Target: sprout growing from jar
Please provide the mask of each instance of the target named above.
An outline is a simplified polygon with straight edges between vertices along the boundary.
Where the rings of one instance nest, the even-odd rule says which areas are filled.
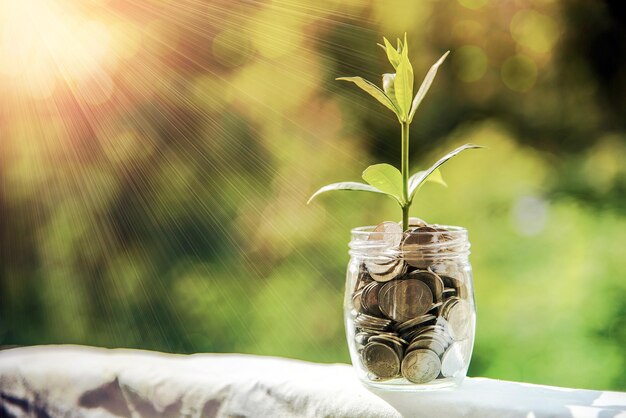
[[[406,33],[403,41],[397,39],[397,47],[392,46],[387,39],[383,38],[385,44],[378,44],[386,53],[388,59],[396,72],[382,75],[382,89],[361,77],[340,77],[336,79],[352,82],[369,94],[395,114],[401,126],[401,170],[387,163],[371,165],[363,171],[362,177],[365,182],[342,182],[330,184],[319,189],[310,197],[309,202],[322,193],[335,190],[366,191],[390,196],[398,203],[402,210],[402,227],[405,232],[409,227],[409,211],[416,193],[425,182],[430,181],[446,185],[438,168],[451,158],[468,149],[483,148],[477,145],[466,144],[446,154],[428,169],[409,175],[409,128],[416,112],[433,82],[439,67],[449,54],[449,50],[431,67],[414,97],[413,93],[414,75],[412,66],[408,57],[408,47]]]

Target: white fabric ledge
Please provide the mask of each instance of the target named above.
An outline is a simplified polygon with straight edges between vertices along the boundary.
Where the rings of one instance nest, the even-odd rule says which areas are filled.
[[[626,417],[626,393],[567,389],[475,378],[467,379],[461,389],[414,393],[367,391],[356,379],[350,365],[325,365],[278,358],[231,354],[174,355],[135,350],[94,348],[74,346],[37,346],[0,351],[0,417],[24,416],[41,417],[327,417],[511,417],[519,418],[544,417]]]

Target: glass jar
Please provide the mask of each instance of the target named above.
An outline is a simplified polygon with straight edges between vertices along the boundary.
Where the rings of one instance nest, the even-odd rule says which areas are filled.
[[[452,226],[428,225],[420,220],[414,220],[406,233],[396,222],[385,222],[375,227],[362,227],[353,229],[350,250],[351,259],[348,267],[344,305],[346,332],[352,363],[361,381],[367,385],[394,390],[417,390],[458,386],[466,375],[473,347],[476,320],[471,267],[468,260],[470,246],[466,229]]]

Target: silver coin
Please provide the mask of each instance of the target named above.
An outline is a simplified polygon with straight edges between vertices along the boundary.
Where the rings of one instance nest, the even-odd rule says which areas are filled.
[[[414,327],[424,323],[432,320],[436,318],[435,316],[430,314],[425,314],[427,315],[422,315],[416,318],[414,318],[404,322],[397,326],[397,330],[400,332],[406,331]]]
[[[429,310],[432,314],[437,315],[437,310],[442,306],[443,302],[439,302],[432,304]]]
[[[385,274],[389,272],[396,267],[396,265],[400,260],[393,258],[388,258],[379,257],[373,258],[365,262],[367,269],[370,274],[377,274],[381,275]]]
[[[452,306],[460,300],[458,297],[454,296],[447,298],[441,307],[440,314],[440,316],[445,317],[443,318],[447,319],[447,314]]]
[[[450,307],[446,313],[446,318],[449,325],[452,337],[456,340],[461,340],[468,337],[470,329],[471,314],[470,305],[465,301],[460,299]]]
[[[388,338],[392,339],[400,343],[401,344],[406,345],[409,343],[408,342],[400,337],[397,333],[393,332],[386,332],[382,331],[384,332],[379,332],[378,335],[387,337]]]
[[[392,378],[399,374],[400,368],[400,360],[396,351],[392,348],[384,344],[377,342],[371,342],[365,346],[361,354],[363,363],[369,372],[380,378]]]
[[[368,340],[368,339],[373,335],[368,333],[362,332],[358,333],[357,333],[354,338],[355,342],[360,345],[364,345],[367,344]]]
[[[390,248],[397,247],[401,244],[403,237],[403,233],[402,226],[395,222],[385,221],[375,227],[373,231],[368,237],[368,241],[370,245],[371,251],[368,251],[372,256]]]
[[[442,301],[442,295],[444,288],[444,284],[441,278],[436,274],[431,271],[427,270],[417,270],[408,274],[407,273],[407,278],[412,278],[417,279],[423,282],[428,285],[432,293],[434,298],[434,302],[438,302]]]
[[[441,362],[436,353],[428,349],[417,349],[406,354],[402,362],[402,366],[401,368],[402,374],[408,381],[419,384],[430,382],[438,376],[441,370]]]
[[[414,228],[420,227],[424,227],[428,226],[428,223],[420,218],[414,217],[409,217],[408,224],[409,227]]]
[[[456,292],[459,298],[460,297],[462,299],[467,299],[468,297],[468,292],[467,288],[465,284],[461,284],[460,286],[456,288]]]
[[[409,265],[420,268],[425,268],[433,264],[434,261],[431,255],[426,255],[422,252],[424,246],[432,244],[437,242],[437,234],[435,229],[427,226],[425,227],[418,227],[413,229],[407,233],[402,241],[401,248],[404,254],[404,259]]]
[[[395,350],[399,357],[401,359],[404,351],[404,345],[395,339],[379,334],[371,337],[368,342],[372,343],[375,342],[382,343],[391,347]]]
[[[434,352],[440,357],[445,351],[445,346],[440,342],[433,338],[427,338],[417,337],[407,348],[407,353],[413,351],[417,349],[428,349]]]
[[[359,313],[354,320],[355,327],[362,329],[364,331],[370,331],[374,333],[385,330],[390,325],[392,321],[387,319],[379,318],[369,315],[363,313]]]
[[[394,265],[392,269],[385,273],[379,274],[371,273],[371,277],[378,282],[387,282],[400,276],[406,271],[406,265],[403,260],[398,260],[398,262]]]
[[[438,325],[428,325],[422,328],[418,327],[402,333],[402,338],[408,341],[413,341],[417,338],[422,336],[426,337],[433,338],[441,342],[446,348],[452,340],[453,341],[445,327]]]
[[[377,316],[383,316],[378,307],[379,284],[375,281],[370,283],[363,288],[361,297],[360,298],[361,307],[360,311]]]
[[[455,289],[463,285],[463,280],[461,280],[456,276],[440,275],[445,287],[448,288],[453,288]]]
[[[428,332],[416,334],[412,341],[412,343],[420,339],[433,339],[440,343],[445,350],[453,340],[448,337],[447,333],[438,332],[432,331],[428,331]]]
[[[411,279],[389,282],[381,290],[379,296],[379,307],[382,313],[389,318],[401,323],[425,314],[429,309],[432,303],[432,293],[427,285],[419,280]]]
[[[362,301],[361,299],[363,291],[359,290],[352,295],[351,300],[353,308],[357,311],[361,311],[362,309],[361,305]]]
[[[441,358],[442,365],[441,366],[441,372],[443,376],[448,377],[453,377],[462,370],[464,366],[463,355],[459,346],[458,343],[452,343],[448,348]]]

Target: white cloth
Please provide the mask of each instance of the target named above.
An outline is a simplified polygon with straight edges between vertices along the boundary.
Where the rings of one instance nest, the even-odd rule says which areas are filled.
[[[326,365],[286,359],[236,354],[211,354],[175,355],[136,350],[95,348],[75,346],[36,346],[0,351],[0,416],[67,417],[278,417],[529,417],[626,417],[626,393],[567,389],[475,378],[467,378],[461,389],[420,392],[392,392],[368,391],[357,380],[351,367],[346,365]]]

